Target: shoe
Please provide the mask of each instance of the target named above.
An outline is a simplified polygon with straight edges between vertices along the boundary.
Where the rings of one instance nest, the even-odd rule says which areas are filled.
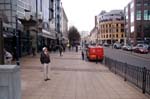
[[[45,79],[43,80],[46,81],[50,80],[51,79],[47,78]]]
[[[48,78],[47,78],[47,80],[52,80]]]

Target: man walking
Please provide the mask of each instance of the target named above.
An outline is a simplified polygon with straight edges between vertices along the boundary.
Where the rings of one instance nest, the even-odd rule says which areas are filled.
[[[49,64],[50,62],[50,58],[48,50],[46,47],[44,47],[40,57],[41,64],[43,64],[44,72],[44,81],[50,80],[48,76],[48,72],[50,71]]]
[[[59,49],[60,56],[62,56],[63,52],[63,49],[61,45],[60,44]]]

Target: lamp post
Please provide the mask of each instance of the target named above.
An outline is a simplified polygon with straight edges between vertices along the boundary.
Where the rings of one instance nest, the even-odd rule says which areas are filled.
[[[114,32],[114,27],[115,29],[114,24],[114,17],[112,20],[112,27],[111,36],[111,40],[112,50],[113,48],[113,38],[114,34],[113,36]]]
[[[0,64],[4,64],[4,53],[3,55],[4,51],[3,53],[4,46],[4,42],[3,33],[3,22],[1,17],[0,20],[0,54],[1,52],[0,57]]]
[[[18,18],[16,14],[16,27],[15,31],[16,43],[16,63],[19,67],[20,64],[19,59],[19,41],[18,28]]]
[[[97,35],[96,40],[97,45],[98,43],[98,36],[99,30],[98,32],[98,27],[96,27],[97,34],[96,37]]]

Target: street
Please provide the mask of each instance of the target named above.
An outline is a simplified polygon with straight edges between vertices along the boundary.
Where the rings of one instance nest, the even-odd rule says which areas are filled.
[[[149,96],[142,94],[142,92],[133,86],[126,82],[121,78],[108,70],[108,68],[103,65],[99,63],[97,64],[94,62],[83,61],[81,58],[81,53],[80,51],[78,52],[65,52],[61,58],[58,53],[51,53],[51,61],[52,61],[50,65],[52,70],[49,74],[51,80],[47,81],[44,81],[43,78],[42,66],[40,63],[39,59],[39,55],[35,56],[36,57],[28,56],[27,56],[21,59],[21,64],[22,70],[21,68],[22,89],[22,99],[149,99]]]
[[[105,56],[108,57],[109,57],[115,60],[129,64],[136,66],[143,67],[147,67],[145,68],[150,69],[150,54],[139,54],[132,52],[123,51],[120,49],[112,49],[111,47],[107,48],[109,47],[105,47]]]

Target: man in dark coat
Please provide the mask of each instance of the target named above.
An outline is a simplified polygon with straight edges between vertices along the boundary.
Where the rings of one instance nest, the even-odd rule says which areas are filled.
[[[48,76],[48,72],[50,71],[49,63],[52,62],[50,60],[50,56],[47,48],[45,47],[44,47],[40,57],[41,64],[43,64],[44,70],[44,79],[45,81],[50,80]]]

